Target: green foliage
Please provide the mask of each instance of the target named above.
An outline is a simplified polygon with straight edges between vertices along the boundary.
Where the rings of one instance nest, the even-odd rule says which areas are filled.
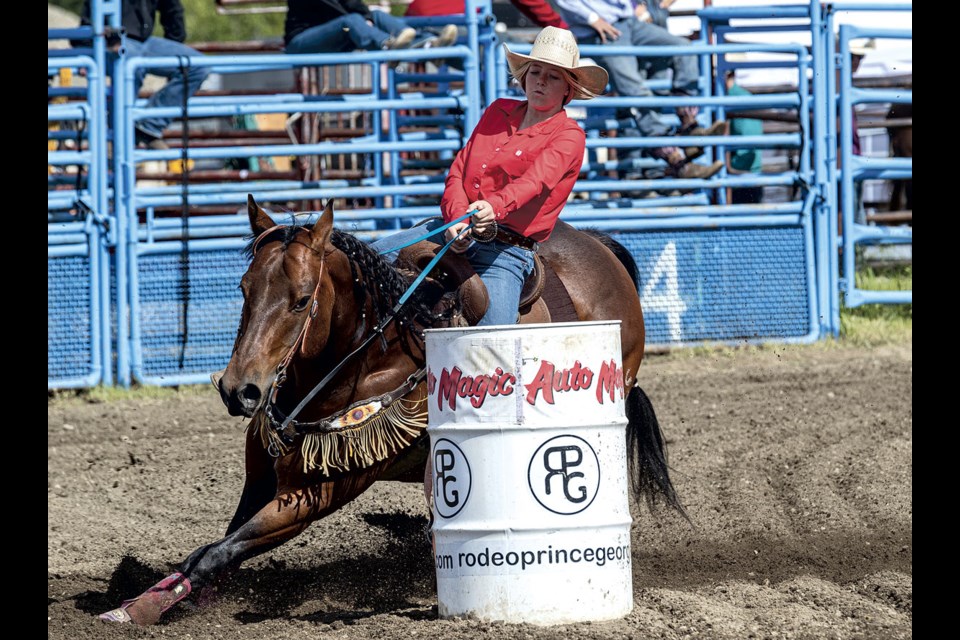
[[[186,14],[187,42],[257,40],[282,37],[284,20],[286,15],[285,11],[273,13],[229,15],[218,15],[215,0],[182,0]]]
[[[912,342],[912,304],[869,304],[853,308],[841,307],[841,338],[854,344],[865,346]],[[895,290],[912,290],[912,265],[879,268],[864,268],[857,272],[857,287],[861,289],[882,291]]]
[[[278,11],[270,13],[223,15],[218,14],[216,0],[182,0],[186,18],[187,42],[216,42],[271,39],[283,36],[285,19],[284,2],[277,0],[264,0],[264,5],[277,5]],[[84,0],[50,0],[52,4],[79,14]],[[405,4],[391,4],[391,13],[401,17],[405,10]],[[162,35],[162,28],[158,21],[154,34]]]
[[[273,3],[281,10],[275,13],[228,15],[218,15],[215,0],[182,0],[185,12],[187,36],[187,43],[196,42],[254,40],[282,37],[285,14],[282,2]],[[51,0],[52,4],[79,14],[84,0]],[[154,35],[162,35],[163,31],[158,20]]]
[[[60,7],[79,15],[83,4],[83,0],[50,0],[49,4]]]

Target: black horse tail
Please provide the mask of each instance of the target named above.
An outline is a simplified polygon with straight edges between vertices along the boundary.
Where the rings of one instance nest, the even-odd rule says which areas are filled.
[[[628,474],[630,478],[630,488],[635,500],[639,501],[641,497],[645,498],[648,507],[652,511],[661,498],[669,507],[674,508],[689,521],[687,514],[680,502],[669,476],[665,445],[663,435],[651,402],[645,393],[639,386],[635,385],[626,398]]]
[[[634,258],[628,249],[608,234],[595,228],[585,228],[580,230],[595,238],[611,251],[624,266],[629,274],[632,281],[639,292],[639,272]]]
[[[663,500],[668,506],[674,508],[689,522],[689,518],[678,497],[669,476],[664,438],[651,402],[643,390],[636,384],[626,398],[628,467],[631,493],[636,501],[645,498],[649,508],[653,510],[659,500]],[[595,238],[611,251],[624,266],[639,293],[639,271],[633,255],[619,242],[606,233],[594,228],[583,228],[583,232]]]

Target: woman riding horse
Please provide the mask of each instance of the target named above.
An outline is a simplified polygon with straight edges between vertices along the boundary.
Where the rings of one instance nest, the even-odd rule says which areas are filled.
[[[576,39],[569,30],[548,26],[538,34],[529,56],[513,53],[504,45],[509,68],[528,100],[498,99],[487,108],[463,149],[459,152],[450,168],[440,206],[444,222],[449,223],[473,210],[472,223],[464,220],[444,230],[453,252],[464,253],[488,289],[489,307],[478,325],[515,324],[524,280],[534,269],[534,255],[539,243],[547,241],[577,180],[585,153],[585,132],[563,109],[573,99],[590,99],[604,92],[608,79],[607,71],[597,65],[580,63]],[[415,238],[444,224],[436,220],[375,242],[373,248],[383,250],[402,245],[404,239]]]
[[[292,539],[316,520],[337,511],[379,480],[422,481],[426,462],[426,399],[424,330],[445,317],[422,286],[407,300],[412,273],[395,268],[376,251],[353,236],[335,229],[331,201],[313,226],[277,225],[250,195],[247,206],[253,239],[248,248],[252,260],[240,283],[244,302],[231,360],[216,384],[230,415],[251,417],[246,436],[245,481],[239,504],[223,538],[194,550],[175,572],[135,598],[100,616],[105,621],[151,624],[194,589],[215,593],[218,581],[245,561]],[[578,63],[577,49],[564,31],[547,28],[528,59],[511,53],[511,66],[523,82],[528,102],[499,101],[490,107],[454,168],[443,210],[447,220],[476,209],[473,240],[456,244],[489,282],[494,311],[483,316],[487,322],[514,322],[522,277],[540,240],[538,256],[565,292],[566,301],[576,320],[620,321],[630,487],[634,498],[645,497],[651,506],[658,498],[683,512],[669,477],[662,434],[650,401],[636,383],[645,339],[635,266],[624,248],[611,239],[579,231],[556,218],[575,180],[583,155],[583,136],[561,111],[564,102],[602,90],[605,74]],[[550,305],[541,298],[521,309],[521,322],[555,322]],[[541,195],[530,196],[537,180],[548,180],[544,165],[558,169],[559,178],[540,183]],[[453,226],[449,237],[457,237],[467,226]],[[569,72],[578,84],[566,81]]]

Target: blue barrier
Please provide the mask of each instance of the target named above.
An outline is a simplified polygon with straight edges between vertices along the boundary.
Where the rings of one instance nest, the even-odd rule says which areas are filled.
[[[869,303],[912,303],[912,291],[878,291],[861,289],[855,284],[857,245],[869,243],[912,243],[912,229],[869,227],[856,218],[854,193],[858,182],[868,178],[893,179],[912,178],[912,159],[867,159],[853,155],[852,136],[844,134],[841,138],[840,162],[842,167],[840,185],[842,224],[842,268],[839,275],[837,288],[844,293],[844,304],[850,308]],[[864,29],[849,25],[841,25],[839,32],[841,70],[839,98],[840,132],[850,132],[853,126],[852,115],[855,104],[873,102],[912,103],[912,90],[855,89],[852,85],[852,76],[850,64],[850,40],[864,37],[912,40],[912,30]]]
[[[48,387],[88,386],[102,382],[170,385],[201,382],[227,362],[241,303],[236,284],[247,265],[238,253],[249,230],[245,212],[247,192],[266,205],[322,199],[366,200],[369,207],[337,211],[337,226],[369,241],[437,213],[446,169],[476,123],[485,104],[512,94],[489,0],[469,0],[460,16],[413,19],[414,25],[459,23],[467,34],[454,46],[436,49],[296,55],[202,56],[183,60],[221,74],[345,67],[364,77],[364,90],[348,95],[312,95],[288,92],[241,96],[193,96],[187,103],[187,121],[270,113],[354,116],[369,128],[348,137],[298,144],[207,145],[161,151],[135,149],[132,127],[143,117],[183,117],[182,108],[152,109],[132,91],[136,70],[179,67],[181,59],[120,56],[112,71],[113,177],[107,172],[107,133],[103,33],[94,33],[92,48],[48,55],[49,68],[86,68],[91,88],[60,87],[49,92],[48,111],[50,122],[86,122],[81,133],[50,132],[49,167],[87,166],[79,182],[62,173],[48,179]],[[849,123],[853,105],[868,102],[912,102],[912,92],[853,88],[849,73],[848,41],[856,37],[911,37],[911,32],[841,27],[840,57],[833,58],[833,11],[865,9],[867,5],[824,5],[812,0],[807,5],[763,7],[710,7],[700,11],[702,38],[688,47],[581,46],[583,57],[696,55],[702,68],[697,96],[607,96],[571,103],[570,109],[587,133],[587,152],[575,192],[562,217],[572,224],[608,230],[630,250],[640,266],[649,343],[660,346],[775,341],[804,343],[839,331],[840,291],[847,305],[912,301],[911,292],[864,292],[853,286],[855,246],[879,242],[912,242],[912,231],[860,225],[852,219],[852,184],[862,180],[912,177],[912,160],[860,158],[847,154]],[[795,150],[800,162],[788,172],[729,176],[725,170],[706,180],[668,178],[612,179],[610,171],[663,171],[665,162],[656,158],[613,159],[617,149],[676,145],[677,137],[627,137],[631,121],[612,117],[613,110],[646,106],[670,111],[664,118],[675,124],[674,107],[699,105],[703,121],[742,110],[775,109],[797,114],[798,132],[754,136],[684,137],[683,146],[710,146],[705,158],[723,157],[728,147]],[[158,185],[143,183],[136,168],[184,160],[206,167],[226,158],[253,159],[270,156],[355,157],[365,168],[348,179],[250,180]],[[727,96],[720,80],[727,68],[796,68],[797,90],[753,96]],[[725,189],[741,187],[796,188],[795,201],[754,205],[727,205]],[[729,43],[729,35],[811,32],[811,44]],[[441,67],[433,73],[399,67],[439,59],[458,60],[463,71]],[[93,2],[95,25],[104,17],[119,25],[116,2]],[[777,59],[745,62],[728,60],[726,55],[747,52],[778,54]],[[238,213],[196,214],[194,207],[234,207]],[[783,18],[776,24],[729,23],[738,18]],[[181,206],[191,211],[185,220],[159,214]],[[648,199],[622,194],[682,192]],[[527,54],[531,45],[511,44],[511,50]],[[838,64],[842,74],[839,95],[833,75]],[[651,89],[669,89],[668,81],[652,81]],[[273,212],[276,222],[288,222],[290,214]],[[308,212],[297,221],[314,221],[317,212]],[[837,237],[841,210],[846,234]],[[911,5],[879,5],[907,11]]]
[[[109,277],[108,245],[111,238],[105,223],[107,218],[106,124],[105,115],[104,43],[100,37],[84,56],[70,50],[48,59],[48,76],[67,77],[76,71],[83,71],[88,86],[71,91],[48,90],[48,338],[48,388],[78,388],[112,383],[110,336]],[[47,30],[49,39],[93,36],[92,28]],[[75,140],[76,150],[61,151],[55,149]],[[76,166],[76,174],[58,173],[71,166]],[[77,98],[83,102],[62,103],[68,98]],[[58,128],[68,125],[74,128],[71,133]],[[92,15],[104,17],[99,6]]]

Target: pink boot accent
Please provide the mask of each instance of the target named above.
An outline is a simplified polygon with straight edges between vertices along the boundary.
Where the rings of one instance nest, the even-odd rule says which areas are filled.
[[[148,625],[155,624],[159,619],[160,615],[189,594],[192,589],[190,581],[178,572],[165,578],[135,598],[124,601],[118,608],[99,615],[99,619],[105,622],[132,622],[139,625]]]

